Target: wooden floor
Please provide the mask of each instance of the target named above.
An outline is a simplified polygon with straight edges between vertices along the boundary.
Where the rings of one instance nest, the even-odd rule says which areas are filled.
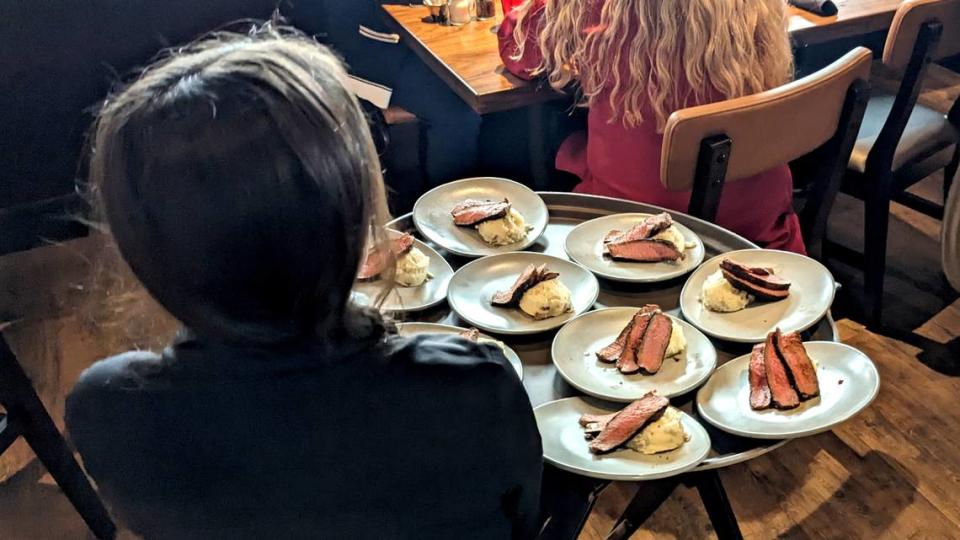
[[[960,373],[960,353],[943,345],[960,336],[960,301],[956,292],[943,289],[942,278],[937,278],[939,223],[897,206],[891,241],[898,245],[923,245],[909,255],[915,267],[897,266],[905,257],[895,257],[892,300],[896,314],[889,333],[901,339],[874,334],[850,319],[840,322],[842,339],[876,359],[883,384],[876,402],[859,416],[831,432],[792,443],[762,458],[723,470],[721,476],[747,539],[775,538],[960,538]],[[64,397],[82,369],[101,357],[135,346],[157,346],[173,328],[172,322],[152,304],[140,305],[143,297],[124,295],[122,284],[92,289],[88,277],[102,247],[93,241],[83,240],[0,258],[0,320],[19,320],[5,332],[56,420],[62,419]],[[88,539],[85,527],[55,486],[51,484],[26,447],[18,445],[0,458],[0,540]],[[694,539],[715,537],[695,491],[680,488],[633,538]],[[639,484],[615,484],[603,494],[581,537],[585,539],[602,539]],[[930,106],[941,108],[960,92],[956,77],[936,72],[922,100]],[[856,237],[854,206],[848,201],[838,205],[832,228]],[[935,176],[917,189],[935,200],[942,179]],[[856,288],[854,274],[846,292]],[[855,294],[845,301],[855,306]],[[907,280],[896,276],[921,275]],[[929,360],[937,350],[939,361]]]

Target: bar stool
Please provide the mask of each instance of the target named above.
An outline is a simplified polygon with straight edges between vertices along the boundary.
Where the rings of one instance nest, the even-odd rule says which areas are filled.
[[[943,207],[906,192],[907,188],[939,170],[944,170],[944,199],[960,163],[960,100],[956,101],[947,116],[916,103],[929,62],[960,53],[960,0],[905,0],[897,10],[883,50],[883,65],[904,74],[896,95],[878,94],[870,99],[842,187],[843,191],[864,201],[865,215],[863,254],[833,243],[827,243],[830,254],[862,268],[864,272],[864,307],[867,323],[873,326],[882,325],[882,310],[890,205],[891,199],[937,219],[943,219]]]
[[[801,213],[801,223],[809,252],[819,254],[827,217],[838,191],[868,99],[871,52],[858,47],[824,69],[787,85],[751,96],[680,110],[670,115],[664,134],[661,167],[661,183],[670,190],[692,190],[688,213],[709,221],[715,220],[725,182],[752,176],[781,164],[799,160],[798,170],[810,175],[810,195]],[[695,486],[720,540],[743,538],[717,470],[689,472],[675,477],[643,483],[609,534],[607,540],[624,540],[630,537],[680,484]]]
[[[6,414],[0,413],[0,454],[10,447],[18,437],[23,437],[94,534],[98,539],[111,539],[115,537],[116,529],[100,499],[74,457],[72,452],[43,405],[4,338],[0,334],[0,404],[6,409]]]
[[[786,85],[750,96],[684,109],[673,113],[668,120],[664,133],[661,162],[661,182],[667,189],[677,191],[693,190],[687,213],[714,222],[725,183],[753,176],[782,164],[792,162],[794,170],[809,187],[806,203],[799,215],[808,252],[815,258],[820,256],[826,223],[837,193],[862,120],[869,93],[870,50],[859,47],[820,71]]]

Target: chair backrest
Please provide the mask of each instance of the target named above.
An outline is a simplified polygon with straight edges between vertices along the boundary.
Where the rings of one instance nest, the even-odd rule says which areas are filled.
[[[670,116],[665,130],[661,158],[661,182],[669,190],[692,190],[688,213],[709,221],[715,220],[724,183],[746,178],[803,157],[810,182],[809,195],[800,219],[808,251],[816,257],[820,254],[826,223],[859,131],[869,95],[869,77],[872,54],[861,46],[820,71],[781,87],[754,95],[677,111]]]
[[[883,62],[888,68],[903,72],[903,77],[887,118],[871,149],[866,165],[868,175],[885,178],[890,175],[894,155],[916,103],[927,67],[931,61],[960,53],[960,0],[906,0],[898,8],[888,34],[883,53]],[[950,114],[952,121],[960,116],[959,99]]]
[[[925,23],[938,22],[942,28],[939,44],[932,56],[934,60],[960,54],[960,0],[906,0],[898,7],[888,34],[883,53],[883,64],[896,71],[907,67],[913,55],[920,32],[921,26]]]
[[[664,133],[661,158],[661,182],[667,189],[677,191],[693,188],[701,142],[712,136],[724,135],[733,141],[726,169],[726,181],[732,181],[748,177],[787,163],[820,147],[836,133],[848,89],[856,80],[869,80],[871,52],[861,46],[820,71],[786,85],[753,95],[676,111],[669,117]]]

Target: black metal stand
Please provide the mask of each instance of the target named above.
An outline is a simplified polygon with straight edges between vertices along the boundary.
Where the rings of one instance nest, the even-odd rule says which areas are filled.
[[[606,538],[608,540],[628,540],[639,528],[666,500],[680,484],[696,487],[719,540],[742,540],[742,535],[735,515],[730,504],[720,478],[716,470],[687,473],[671,478],[640,483],[637,492]]]
[[[53,422],[6,342],[0,336],[0,402],[6,409],[7,415],[0,415],[0,452],[9,447],[17,437],[23,437],[80,515],[97,538],[110,539],[115,537],[116,529],[101,501],[74,457],[71,450]]]

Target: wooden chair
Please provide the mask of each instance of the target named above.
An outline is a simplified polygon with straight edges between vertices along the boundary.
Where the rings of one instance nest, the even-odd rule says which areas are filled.
[[[98,539],[111,539],[115,537],[116,529],[101,501],[74,457],[73,453],[50,417],[9,347],[0,334],[0,403],[7,413],[0,413],[0,454],[10,447],[18,437],[23,437]]]
[[[954,103],[949,113],[944,115],[916,103],[927,67],[931,61],[960,53],[960,0],[905,0],[897,10],[884,47],[883,65],[904,74],[896,95],[878,94],[870,99],[842,189],[865,202],[864,250],[862,254],[832,243],[828,244],[831,253],[864,269],[865,316],[869,325],[881,325],[890,201],[894,200],[937,219],[943,219],[943,207],[906,192],[909,187],[938,170],[944,169],[944,199],[960,163],[960,100]]]
[[[664,133],[661,164],[661,182],[667,189],[677,191],[692,190],[688,213],[709,221],[715,220],[725,182],[749,177],[783,164],[799,160],[799,169],[809,180],[809,195],[800,216],[805,241],[811,257],[819,257],[827,219],[839,188],[868,101],[871,52],[858,47],[822,70],[786,85],[754,95],[681,110],[673,113],[668,120]]]

